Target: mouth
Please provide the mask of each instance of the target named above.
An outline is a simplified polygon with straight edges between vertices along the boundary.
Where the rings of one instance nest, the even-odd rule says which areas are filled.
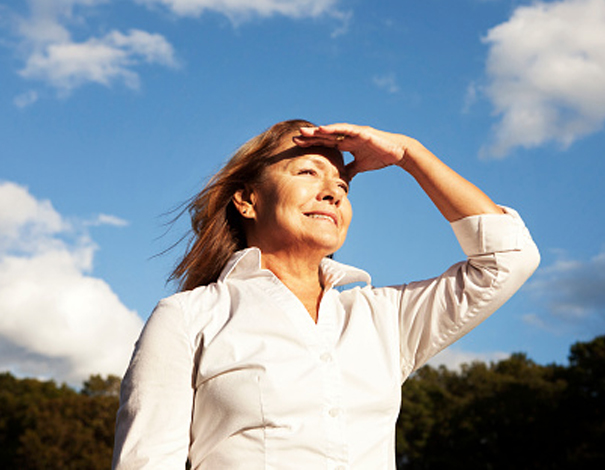
[[[310,213],[305,213],[304,215],[310,218],[322,220],[326,220],[333,223],[334,225],[338,225],[337,220],[337,218],[335,214],[324,212],[308,212]]]

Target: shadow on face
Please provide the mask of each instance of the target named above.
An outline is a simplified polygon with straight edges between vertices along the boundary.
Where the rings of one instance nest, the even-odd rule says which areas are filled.
[[[335,166],[339,172],[340,177],[348,183],[350,183],[350,179],[347,172],[342,152],[335,148],[320,146],[302,147],[292,144],[288,139],[280,152],[269,158],[269,166],[287,159],[292,159],[308,155],[319,155],[324,157],[330,161]]]

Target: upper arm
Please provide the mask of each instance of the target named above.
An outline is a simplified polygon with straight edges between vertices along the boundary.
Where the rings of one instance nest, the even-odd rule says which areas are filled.
[[[117,418],[113,468],[122,470],[148,468],[184,468],[188,452],[193,396],[192,378],[194,363],[194,349],[187,326],[187,320],[177,299],[170,298],[160,302],[149,319],[136,345],[129,367],[122,383],[120,405]]]
[[[539,262],[539,254],[537,248],[519,216],[513,211],[507,209],[507,215],[497,215],[470,217],[455,223],[454,230],[468,258],[465,262],[455,264],[438,277],[400,287],[399,304],[399,324],[401,365],[404,378],[434,355],[470,331],[495,311],[514,294],[535,270]]]

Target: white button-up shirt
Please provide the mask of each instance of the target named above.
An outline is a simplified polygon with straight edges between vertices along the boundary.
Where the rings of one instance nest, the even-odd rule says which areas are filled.
[[[144,328],[123,382],[114,453],[114,469],[183,469],[188,456],[194,469],[227,470],[345,469],[368,470],[395,469],[395,425],[400,405],[400,387],[404,380],[436,353],[472,329],[505,302],[533,272],[539,261],[538,251],[521,219],[510,209],[506,215],[485,215],[466,218],[451,224],[469,260],[454,265],[438,278],[391,287],[373,288],[366,272],[325,258],[320,267],[325,289],[319,308],[318,320],[315,324],[298,298],[270,271],[261,269],[261,252],[254,247],[234,254],[216,283],[177,294],[160,301]],[[342,291],[332,287],[362,281],[368,285]]]

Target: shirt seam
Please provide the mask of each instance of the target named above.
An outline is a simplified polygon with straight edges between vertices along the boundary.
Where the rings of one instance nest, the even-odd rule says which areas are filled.
[[[267,469],[267,454],[268,456],[267,447],[267,421],[265,413],[265,408],[263,402],[263,392],[261,384],[261,379],[259,375],[256,376],[259,395],[259,404],[262,420],[263,449],[263,468]]]
[[[461,320],[439,337],[437,342],[433,344],[439,352],[446,343],[462,329],[463,329],[466,324],[477,316],[481,312],[483,308],[493,297],[493,292],[498,290],[499,285],[501,284],[502,270],[497,258],[497,253],[491,253],[490,255],[495,260],[496,264],[495,270],[496,274],[490,285],[483,289],[479,299],[472,308],[470,308],[466,314],[462,316]],[[469,266],[467,261],[467,267]]]

